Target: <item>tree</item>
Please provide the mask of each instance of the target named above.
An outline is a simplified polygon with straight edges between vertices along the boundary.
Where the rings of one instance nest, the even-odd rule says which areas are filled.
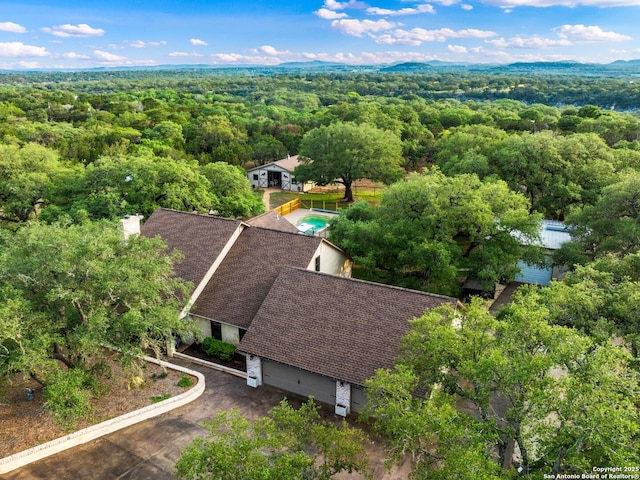
[[[416,472],[427,472],[416,477],[453,478],[445,476],[451,471],[460,472],[458,478],[513,478],[515,469],[500,471],[498,467],[517,461],[522,476],[538,479],[541,473],[590,473],[593,465],[616,466],[620,461],[635,464],[640,457],[637,441],[640,430],[637,385],[638,375],[630,366],[630,358],[626,350],[608,343],[596,345],[587,337],[569,328],[547,323],[548,311],[533,288],[528,295],[520,296],[496,320],[478,298],[459,312],[448,306],[433,310],[412,321],[410,330],[404,339],[395,369],[379,371],[366,385],[369,402],[365,413],[374,416],[374,431],[384,435],[395,453],[412,453],[417,460]],[[506,447],[514,444],[518,459]]]
[[[13,234],[4,231],[0,239],[0,302],[2,314],[0,321],[0,379],[5,380],[18,373],[30,376],[48,388],[64,381],[79,388],[98,381],[104,370],[104,346],[118,349],[120,362],[132,376],[141,374],[139,356],[151,351],[158,357],[175,335],[184,336],[193,331],[192,323],[179,318],[188,286],[173,275],[173,266],[180,258],[165,251],[166,247],[160,240],[136,236],[123,241],[122,231],[114,223],[103,221],[69,226],[35,224],[23,227]]]
[[[0,145],[0,219],[10,223],[24,222],[36,216],[39,210],[47,204],[47,195],[50,188],[55,181],[65,173],[65,169],[54,151],[36,144],[29,144],[21,148],[8,145]]]
[[[634,172],[627,175],[618,182],[603,188],[601,196],[594,205],[587,205],[567,218],[567,223],[573,226],[572,241],[562,246],[557,253],[558,259],[570,265],[583,264],[588,261],[610,253],[625,255],[638,252],[640,248],[640,174]]]
[[[207,439],[198,438],[182,452],[176,466],[178,478],[189,479],[207,478],[211,479],[238,480],[253,479],[257,480],[306,479],[329,480],[342,471],[368,474],[368,461],[364,447],[365,436],[362,431],[349,426],[344,420],[339,426],[327,421],[321,421],[317,407],[311,399],[296,410],[284,400],[278,406],[272,409],[267,417],[260,418],[252,422],[241,416],[237,410],[222,413],[206,426],[209,432]]]
[[[139,213],[147,217],[158,207],[170,208],[185,211],[208,212],[217,200],[211,189],[211,182],[199,172],[199,167],[195,162],[175,161],[169,158],[146,155],[142,156],[126,156],[104,157],[88,167],[78,175],[56,185],[56,190],[52,195],[52,201],[57,208],[43,214],[47,221],[56,220],[62,212],[76,219],[86,216],[92,219],[119,218],[127,214]]]
[[[252,189],[245,172],[244,169],[221,162],[214,162],[206,165],[201,168],[201,172],[209,181],[211,186],[210,189],[215,196],[211,208],[218,212],[217,214],[224,217],[235,218],[248,218],[264,212],[264,205],[260,196],[260,199]]]
[[[298,182],[314,181],[318,184],[323,185],[334,182],[341,183],[345,188],[344,199],[348,202],[353,202],[352,183],[363,178],[390,183],[402,177],[402,146],[399,138],[392,133],[378,129],[367,124],[341,123],[334,123],[328,126],[319,127],[310,131],[304,136],[300,146],[299,154],[302,163],[295,169],[294,174]]]
[[[527,200],[521,195],[510,191],[505,183],[500,181],[480,181],[476,175],[462,175],[447,177],[435,169],[420,175],[415,174],[390,186],[384,193],[380,205],[369,212],[363,207],[359,207],[355,215],[344,213],[332,229],[332,240],[358,261],[366,258],[366,267],[387,273],[389,283],[456,296],[459,289],[459,276],[466,275],[476,277],[489,287],[499,280],[513,278],[518,260],[524,258],[534,262],[541,251],[531,245],[538,236],[540,215],[530,215]]]

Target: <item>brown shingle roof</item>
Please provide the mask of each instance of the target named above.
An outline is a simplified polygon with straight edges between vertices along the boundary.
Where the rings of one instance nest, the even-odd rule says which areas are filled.
[[[238,348],[242,351],[360,386],[380,368],[392,368],[402,336],[408,331],[410,319],[421,316],[427,310],[443,304],[456,305],[456,299],[422,292],[290,268],[286,268],[281,271]]]
[[[171,250],[176,249],[182,252],[184,260],[175,267],[176,274],[183,279],[193,282],[195,289],[202,280],[206,273],[240,224],[238,220],[230,220],[221,218],[159,208],[154,211],[141,228],[141,233],[149,238],[158,235],[165,241]]]
[[[191,309],[192,314],[237,326],[244,329],[248,328],[257,311],[283,266],[288,265],[295,267],[306,268],[313,259],[314,254],[323,240],[320,238],[254,227],[247,227],[242,233],[221,264]]]
[[[279,214],[274,211],[270,211],[244,221],[246,223],[252,226],[293,233],[298,233],[298,228],[285,219]]]

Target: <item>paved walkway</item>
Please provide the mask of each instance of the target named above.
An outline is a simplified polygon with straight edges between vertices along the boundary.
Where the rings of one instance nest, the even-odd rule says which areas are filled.
[[[174,466],[182,450],[192,443],[194,438],[206,436],[206,430],[201,423],[212,419],[218,412],[237,409],[248,418],[266,415],[270,409],[277,405],[285,395],[282,391],[266,386],[255,389],[246,385],[246,380],[221,372],[180,360],[171,361],[205,374],[206,389],[202,396],[193,402],[165,414],[124,429],[83,445],[55,455],[0,476],[0,480],[35,480],[39,479],[74,480],[91,480],[140,479],[168,480],[176,478]],[[383,466],[384,454],[380,444],[372,442],[369,449],[376,480],[398,480],[407,478],[409,464],[388,474]],[[338,478],[346,480],[361,480],[363,476],[346,474]],[[322,411],[326,412],[328,418],[334,418],[328,407],[323,407]],[[290,399],[290,403],[296,407],[300,405],[300,399]]]

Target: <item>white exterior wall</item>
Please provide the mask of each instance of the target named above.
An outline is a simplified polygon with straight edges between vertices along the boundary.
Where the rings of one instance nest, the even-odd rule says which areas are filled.
[[[233,344],[237,346],[240,342],[239,329],[236,327],[224,324],[221,324],[221,340],[227,343]]]
[[[351,412],[351,385],[346,382],[336,381],[336,405],[341,405],[347,407],[347,413]]]
[[[307,267],[307,270],[315,271],[316,259],[320,255],[320,272],[347,278],[351,278],[351,262],[342,251],[338,249],[326,241],[322,241],[319,246]]]
[[[254,355],[247,355],[246,361],[247,377],[253,377],[257,379],[257,384],[262,386],[262,365],[261,358]]]
[[[303,184],[289,181],[294,177],[293,173],[277,165],[266,165],[263,167],[250,170],[247,173],[248,179],[253,189],[254,188],[265,188],[269,186],[263,183],[267,181],[268,176],[268,172],[280,172],[283,176],[283,183],[288,182],[289,186],[286,190],[301,192],[307,191],[313,187],[313,183],[309,182]],[[254,175],[258,175],[258,180],[254,179]]]
[[[123,234],[125,239],[129,238],[132,235],[141,235],[141,227],[140,222],[144,217],[141,215],[128,215],[121,219],[121,224],[123,228]]]
[[[212,336],[211,323],[209,320],[203,318],[197,317],[193,317],[195,321],[197,329],[201,332],[203,338]]]

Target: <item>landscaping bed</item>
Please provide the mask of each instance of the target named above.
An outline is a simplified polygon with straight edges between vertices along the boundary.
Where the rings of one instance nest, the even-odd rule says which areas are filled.
[[[70,432],[54,422],[53,417],[43,408],[43,388],[32,379],[24,380],[20,374],[15,376],[11,383],[2,387],[0,401],[0,459],[60,437]],[[105,379],[109,389],[107,394],[99,398],[92,400],[93,414],[91,419],[78,421],[75,431],[147,406],[162,399],[179,395],[190,387],[177,385],[190,383],[182,379],[187,376],[195,386],[197,379],[171,369],[164,370],[161,366],[151,363],[144,363],[144,384],[141,388],[127,389],[127,378],[113,358],[108,360],[112,371],[110,379]],[[27,387],[34,390],[34,400],[27,400]]]
[[[233,356],[231,360],[227,361],[221,359],[217,357],[208,355],[204,353],[200,344],[196,344],[194,343],[181,352],[181,353],[213,363],[219,364],[230,368],[242,371],[246,371],[246,360],[245,356],[236,352]]]

